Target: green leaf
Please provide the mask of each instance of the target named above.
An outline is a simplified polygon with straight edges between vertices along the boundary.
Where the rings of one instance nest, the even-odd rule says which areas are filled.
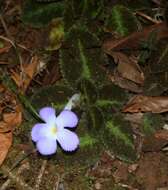
[[[116,156],[123,160],[131,162],[136,160],[136,155],[133,138],[133,134],[132,129],[128,121],[125,121],[122,117],[122,115],[114,115],[112,119],[107,121],[106,124],[106,129],[104,138],[105,142],[106,143],[109,150],[113,152]]]
[[[141,47],[143,50],[141,54],[140,55],[138,63],[139,61],[139,64],[144,65],[146,64],[148,60],[151,55],[152,51],[154,51],[155,47],[156,49],[157,35],[157,31],[153,30],[155,31],[152,31],[149,35],[147,40],[141,43]]]
[[[156,45],[155,49],[153,49],[153,50],[149,59],[150,59],[149,62],[149,66],[152,74],[153,73],[158,73],[168,71],[168,47],[167,42],[168,38],[164,39],[163,39],[159,41],[158,42]]]
[[[51,106],[56,108],[56,110],[62,110],[67,103],[69,98],[74,94],[72,90],[65,86],[61,85],[52,85],[54,86],[49,86],[41,88],[35,92],[31,98],[31,102],[33,106],[37,109],[41,109],[43,107],[47,106]]]
[[[98,95],[98,93],[96,87],[93,82],[93,81],[88,80],[84,78],[80,80],[77,86],[78,86],[77,88],[79,89],[83,96],[84,102],[85,102],[87,106],[93,105],[97,99]]]
[[[77,11],[77,15],[79,15],[88,19],[93,19],[101,13],[102,10],[103,12],[103,0],[98,0],[100,1],[95,0],[89,1],[91,0],[77,0],[79,1],[74,0],[75,10]]]
[[[144,90],[145,95],[149,95],[154,96],[162,95],[163,93],[164,92],[168,90],[168,76],[167,78],[168,72],[168,61],[167,63],[168,57],[168,51],[167,38],[160,40],[156,43],[155,44],[155,49],[154,47],[149,58],[149,61],[147,62],[147,66],[145,70],[145,79],[143,88]]]
[[[77,82],[82,78],[92,81],[97,85],[99,85],[106,79],[105,72],[99,67],[103,64],[104,60],[104,55],[102,51],[101,52],[100,44],[99,40],[85,28],[77,26],[73,28],[72,28],[65,38],[64,48],[61,49],[60,56],[60,65],[62,74],[65,80],[72,88],[76,88]]]
[[[126,100],[126,93],[124,89],[120,88],[120,87],[113,84],[106,84],[108,85],[103,85],[99,90],[99,97],[96,102],[95,104],[100,107],[104,109],[109,108],[110,108],[114,107],[118,109],[122,107]]]
[[[104,116],[102,110],[98,107],[94,106],[90,106],[92,107],[89,107],[86,113],[86,119],[87,119],[86,123],[87,123],[86,125],[88,128],[90,135],[95,136],[97,137],[97,135],[100,140],[102,135],[103,136],[105,124]]]
[[[24,23],[32,25],[34,27],[42,27],[46,25],[54,18],[61,17],[63,16],[64,7],[64,3],[62,0],[61,2],[45,3],[36,2],[35,0],[27,0],[23,8],[22,19]]]
[[[107,20],[107,29],[111,31],[115,31],[116,32],[122,36],[126,36],[135,31],[138,31],[139,29],[139,23],[138,21],[132,12],[127,8],[121,5],[117,5],[112,8],[111,13]]]
[[[82,24],[87,25],[88,22],[90,22],[97,17],[102,14],[102,13],[104,9],[104,1],[102,0],[96,1],[98,0],[91,0],[93,1],[87,0],[66,0],[65,3],[64,19],[65,29],[66,31],[75,24],[80,23],[84,23]]]
[[[158,130],[162,128],[164,124],[164,122],[163,118],[160,114],[146,113],[145,113],[143,117],[142,132],[147,136],[149,136],[156,132]]]

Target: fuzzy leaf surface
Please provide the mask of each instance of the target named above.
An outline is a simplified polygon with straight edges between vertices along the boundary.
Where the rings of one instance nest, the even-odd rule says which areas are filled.
[[[133,14],[129,9],[122,5],[117,5],[113,7],[111,11],[111,15],[109,17],[107,21],[107,29],[111,31],[115,31],[116,32],[122,36],[126,36],[131,33],[135,31],[138,31],[139,27],[139,24],[136,18]]]
[[[83,95],[84,100],[87,105],[88,106],[93,105],[97,99],[98,98],[98,94],[97,89],[93,82],[93,81],[88,80],[83,78],[83,79],[80,80],[78,84],[78,88]]]
[[[129,123],[123,119],[121,115],[115,115],[112,119],[107,121],[106,124],[106,130],[104,140],[105,138],[105,143],[106,143],[109,150],[111,151],[121,159],[126,161],[130,161],[131,162],[136,160],[136,155],[133,138],[133,135],[131,127]]]
[[[67,103],[69,98],[73,95],[73,91],[67,87],[62,85],[52,85],[54,86],[49,86],[41,88],[41,89],[36,91],[31,98],[31,102],[33,106],[37,109],[41,109],[42,107],[49,106],[54,106],[55,108],[60,110],[64,108],[64,107]]]
[[[65,38],[65,41],[64,48],[61,49],[60,56],[60,61],[61,71],[65,80],[71,87],[76,88],[76,85],[78,81],[82,78],[94,81],[95,84],[100,85],[105,79],[105,75],[104,71],[100,68],[104,61],[104,55],[101,50],[100,47],[100,43],[96,36],[95,36],[86,30],[88,29],[77,27],[73,27],[70,31]]]
[[[34,27],[42,27],[46,25],[54,18],[58,17],[62,17],[63,16],[64,6],[64,2],[59,2],[47,3],[43,3],[37,2],[33,0],[29,0],[28,2],[27,0],[23,8],[22,18],[23,22],[31,25]]]
[[[147,136],[149,136],[153,134],[158,130],[162,129],[162,128],[164,124],[164,122],[162,116],[159,114],[145,113],[143,117],[143,124],[142,129],[143,133]]]
[[[99,97],[96,102],[95,104],[103,109],[105,109],[113,107],[117,108],[121,108],[123,104],[126,100],[126,94],[124,89],[120,88],[120,87],[113,84],[106,84],[108,85],[103,85],[99,90]]]

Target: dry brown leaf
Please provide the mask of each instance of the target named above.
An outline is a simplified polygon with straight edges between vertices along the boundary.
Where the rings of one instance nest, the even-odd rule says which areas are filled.
[[[168,141],[168,130],[159,130],[159,132],[158,130],[156,134],[155,132],[155,136],[156,138],[162,140],[160,139]]]
[[[144,75],[142,71],[141,70],[141,69],[137,63],[137,60],[134,59],[120,52],[114,52],[110,54],[114,59],[117,64],[118,62],[117,70],[119,73],[121,77],[125,78],[134,82],[138,84],[140,84],[142,85],[144,81]]]
[[[10,133],[0,133],[0,165],[1,165],[6,157],[7,154],[10,147],[12,143],[12,132],[8,132]]]
[[[36,56],[34,56],[29,64],[23,65],[23,69],[22,73],[18,73],[12,70],[11,73],[12,71],[12,78],[20,89],[24,92],[25,92],[28,87],[34,76],[37,72],[40,62],[39,58]]]
[[[11,92],[4,86],[1,83],[0,85],[1,99],[3,101],[0,101],[0,115],[2,119],[1,121],[0,119],[0,165],[1,165],[5,158],[12,143],[12,133],[15,127],[21,124],[22,120],[22,111],[21,106],[17,103],[15,95]],[[7,113],[5,108],[8,108],[8,112]],[[9,108],[10,106],[10,110]]]
[[[6,121],[7,125],[10,125],[11,129],[16,126],[21,124],[22,120],[22,115],[21,111],[19,112],[20,111],[12,113],[7,113],[3,114],[3,119],[5,123]]]
[[[168,110],[168,97],[153,97],[140,95],[136,95],[138,96],[133,97],[125,107],[123,110],[123,112],[128,112],[132,113],[141,112],[147,112],[158,113],[167,112]]]
[[[108,39],[104,42],[103,46],[103,50],[107,53],[109,54],[111,50],[115,51],[120,50],[126,48],[126,49],[130,48],[131,49],[135,49],[139,48],[141,42],[145,40],[149,35],[151,32],[155,30],[158,31],[158,36],[157,34],[158,39],[164,38],[168,36],[168,26],[164,23],[158,23],[160,24],[156,24],[149,27],[147,27],[143,30],[139,32],[135,32],[128,36],[120,39],[116,39],[116,41],[114,38]]]
[[[4,121],[0,121],[0,133],[5,133],[11,131],[11,127],[6,123]]]
[[[116,71],[113,76],[110,75],[109,77],[112,82],[114,82],[114,83],[122,88],[126,89],[133,92],[140,93],[142,92],[142,87],[136,83],[135,83],[130,80],[124,78],[120,76],[120,74]]]

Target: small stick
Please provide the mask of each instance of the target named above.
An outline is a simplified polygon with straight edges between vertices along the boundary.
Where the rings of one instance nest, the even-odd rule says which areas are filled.
[[[137,10],[136,15],[138,15],[146,19],[147,20],[148,20],[153,23],[156,24],[161,23],[161,22],[156,20],[145,14],[139,11],[138,12]]]
[[[39,190],[40,184],[42,180],[43,175],[47,164],[47,160],[44,160],[41,167],[39,174],[37,178],[35,186],[35,190]]]
[[[10,176],[8,177],[12,179],[11,180],[15,181],[18,186],[20,186],[21,189],[26,190],[24,189],[29,190],[35,190],[32,188],[26,183],[21,179],[22,178],[15,175],[11,172],[10,172],[8,168],[4,166],[1,166],[1,170],[6,174],[8,175],[6,176]]]
[[[18,170],[16,175],[20,175],[24,170],[25,169],[29,168],[29,164],[27,163],[22,165],[21,165],[19,169]],[[11,182],[11,179],[8,179],[7,181],[3,183],[0,189],[1,190],[6,190]]]

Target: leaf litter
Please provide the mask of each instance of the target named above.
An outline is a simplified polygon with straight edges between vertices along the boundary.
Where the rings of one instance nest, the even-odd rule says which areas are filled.
[[[43,175],[44,181],[39,186],[43,189],[53,188],[58,181],[57,188],[60,183],[62,188],[66,187],[69,189],[78,190],[80,184],[81,189],[111,189],[112,187],[115,189],[148,189],[152,190],[163,187],[168,188],[167,179],[168,174],[167,164],[167,153],[162,151],[167,144],[168,140],[167,135],[167,130],[160,129],[155,131],[150,137],[146,137],[141,133],[142,123],[142,118],[145,112],[156,113],[161,114],[164,118],[166,123],[168,107],[167,88],[165,87],[163,91],[157,89],[161,93],[154,96],[145,94],[145,82],[149,73],[147,73],[150,57],[149,49],[147,49],[147,59],[142,65],[139,60],[141,52],[146,50],[142,44],[147,41],[152,31],[157,30],[156,42],[168,36],[168,26],[163,22],[147,26],[143,26],[143,30],[131,33],[127,36],[118,38],[114,37],[107,38],[104,42],[102,47],[103,51],[114,59],[115,65],[114,73],[105,68],[111,80],[110,82],[117,84],[125,90],[129,96],[128,101],[122,109],[124,115],[129,112],[132,117],[129,117],[134,132],[135,142],[140,149],[140,156],[138,161],[134,164],[126,163],[118,159],[108,152],[103,153],[96,164],[88,167],[86,169],[76,168],[66,174],[66,168],[58,164],[48,161],[46,170]],[[17,68],[8,63],[4,58],[2,63],[7,63],[6,69],[4,69],[4,73],[9,74],[11,78],[15,81],[18,91],[25,95],[31,94],[37,87],[41,88],[45,84],[50,84],[58,80],[60,83],[59,63],[40,71],[41,55],[45,59],[45,51],[41,54],[33,50],[40,46],[44,41],[39,33],[43,33],[42,29],[35,30],[27,25],[17,36],[17,32],[21,30],[19,20],[17,20],[20,16],[19,10],[21,9],[21,5],[19,1],[15,2],[8,2],[9,6],[6,5],[7,15],[16,18],[17,25],[13,29],[12,24],[12,20],[8,19],[4,16],[9,32],[22,44],[27,48],[26,55],[19,48],[19,52],[24,64],[17,64]],[[12,167],[11,162],[18,162],[18,156],[21,150],[16,147],[21,147],[24,153],[28,146],[32,146],[28,139],[30,130],[31,120],[30,115],[25,112],[18,101],[17,96],[6,86],[0,85],[0,92],[3,96],[0,101],[0,113],[1,117],[0,126],[0,165],[7,167],[9,172]],[[20,178],[23,182],[28,181],[28,188],[33,187],[36,182],[29,178],[30,175],[36,178],[40,176],[39,172],[44,159],[35,153],[31,154],[28,158],[23,152],[25,159],[17,165],[16,170],[25,162],[29,162],[31,167],[27,168]],[[11,46],[6,45],[0,49],[0,54],[5,54],[11,51]],[[29,120],[28,125],[17,127],[21,124],[22,120]],[[53,57],[57,52],[51,51],[47,56],[51,53]],[[0,178],[0,185],[3,185],[4,179]],[[160,81],[159,76],[155,81],[157,85]],[[0,35],[5,36],[6,34],[0,30]],[[24,184],[19,186],[20,189],[24,189]],[[11,178],[16,185],[16,178]],[[156,58],[160,61],[160,53]],[[28,56],[31,61],[25,61]],[[7,186],[12,189],[12,183]],[[25,119],[21,119],[24,112]],[[17,9],[14,3],[17,3],[18,7]],[[55,171],[59,171],[56,177]],[[10,11],[11,6],[15,9]],[[10,179],[11,174],[7,172]],[[13,143],[14,147],[10,148]],[[27,34],[27,38],[23,37]],[[54,70],[57,71],[56,76]],[[30,54],[33,52],[33,56]]]
[[[0,92],[1,94],[0,107],[1,109],[0,114],[2,119],[0,122],[0,165],[2,164],[12,144],[13,135],[13,131],[14,131],[16,127],[20,125],[22,121],[22,112],[21,107],[19,103],[17,103],[15,95],[7,89],[1,83],[1,88]]]

